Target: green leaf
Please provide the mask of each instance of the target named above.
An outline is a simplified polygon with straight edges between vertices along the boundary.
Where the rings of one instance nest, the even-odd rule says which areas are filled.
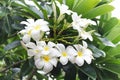
[[[97,38],[106,46],[115,47],[115,46],[111,41],[106,38],[99,38],[101,37]]]
[[[107,70],[116,74],[120,75],[120,64],[111,64],[105,63],[105,66],[102,66],[103,69]]]
[[[78,14],[82,14],[86,13],[97,5],[101,0],[81,0],[83,1],[79,3],[81,4],[79,4],[72,10],[74,11],[78,13]],[[74,1],[75,0],[73,0],[73,1]]]
[[[97,58],[101,57],[105,57],[106,55],[107,54],[103,51],[99,49],[93,45],[89,45],[89,47],[93,52],[93,56]]]
[[[109,56],[113,57],[119,54],[120,54],[120,45],[119,45],[114,48],[109,49],[107,53]]]
[[[33,68],[33,65],[32,67],[29,61],[30,60],[25,60],[27,61],[23,63],[25,64],[22,65],[20,73],[20,77],[25,76],[31,72]]]
[[[62,68],[65,70],[65,75],[64,80],[76,80],[76,69],[74,65],[70,64],[71,65],[67,65]]]
[[[47,11],[46,10],[42,8],[40,4],[38,4],[37,0],[32,0],[36,5],[42,12],[43,14],[41,15],[44,15],[45,20],[46,19],[48,19],[47,15]]]
[[[27,6],[23,3],[19,1],[17,1],[13,4],[16,6],[20,6],[28,12],[30,13],[28,14],[30,14],[36,18],[39,19],[37,18],[41,18],[40,15],[37,15],[39,14],[30,9],[31,8]]]
[[[114,17],[112,18],[108,21],[107,21],[103,27],[103,30],[105,34],[111,31],[113,27],[114,28],[119,22],[120,21],[116,18]]]
[[[86,64],[79,68],[80,70],[81,71],[89,77],[94,80],[96,80],[97,76],[96,72],[93,67],[87,64]]]
[[[43,79],[48,80],[47,77],[37,72],[35,74],[38,80],[42,80]]]
[[[114,43],[116,43],[120,41],[120,22],[117,26],[112,29],[106,37]]]
[[[113,48],[105,48],[107,49],[106,52],[106,57],[100,60],[98,63],[102,63],[107,61],[108,60],[109,60],[114,57],[118,55],[120,55],[120,45],[117,46]]]
[[[113,6],[106,4],[99,6],[95,8],[94,8],[87,13],[83,15],[83,17],[90,18],[91,19],[97,17],[97,16],[105,14],[113,10],[115,8]]]
[[[5,46],[4,50],[9,50],[14,48],[22,44],[20,42],[18,39],[17,41],[15,41],[11,43],[6,46]]]
[[[76,0],[66,0],[66,5],[68,5],[71,10],[73,7],[74,1]]]

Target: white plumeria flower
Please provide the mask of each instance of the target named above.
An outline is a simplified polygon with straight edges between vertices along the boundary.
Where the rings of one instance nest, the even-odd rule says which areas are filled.
[[[84,28],[85,28],[90,24],[96,25],[94,24],[97,24],[93,21],[89,19],[83,18],[81,18],[81,15],[77,16],[79,15],[75,12],[73,12],[72,17],[73,22],[72,23],[73,29],[81,30],[79,29]]]
[[[72,46],[68,46],[66,49],[65,46],[62,44],[57,44],[57,47],[59,51],[60,55],[60,61],[62,65],[66,65],[70,59],[71,62],[73,62],[73,57],[76,55],[72,52],[74,52],[74,48]]]
[[[58,7],[60,11],[60,15],[62,15],[66,13],[66,14],[70,15],[72,12],[73,11],[69,10],[69,7],[67,5],[63,4],[61,4],[57,1],[55,1],[57,6],[58,6]]]
[[[34,44],[36,43],[30,42],[24,45],[28,48],[30,49],[27,49],[27,52],[29,57],[36,56],[40,56],[42,54],[40,54],[42,50],[41,46],[37,45]]]
[[[49,51],[49,55],[48,52],[46,55],[46,53],[39,55],[41,56],[36,56],[34,57],[35,61],[35,64],[38,69],[44,69],[42,70],[46,73],[50,72],[53,68],[53,66],[56,67],[57,66],[58,58],[58,51],[55,49],[51,49],[53,50]]]
[[[42,38],[43,34],[43,32],[48,32],[50,30],[48,26],[48,22],[43,20],[44,19],[39,19],[35,21],[33,20],[35,19],[27,19],[27,21],[22,21],[21,24],[25,24],[26,25],[25,29],[20,31],[20,32],[23,36],[23,38],[22,38],[25,43],[28,43],[29,42],[31,38],[36,41],[38,41]]]
[[[91,35],[91,34],[93,31],[86,32],[85,30],[89,24],[94,24],[94,22],[88,19],[81,18],[81,16],[78,16],[78,14],[74,12],[72,15],[72,20],[73,20],[72,24],[73,28],[74,29],[78,31],[79,35],[82,39],[90,39],[88,40],[93,41],[93,39]]]
[[[40,41],[36,43],[38,44],[37,45],[41,46],[42,49],[41,54],[46,55],[47,55],[54,51],[54,53],[55,51],[57,55],[58,52],[56,48],[53,48],[57,45],[54,43],[49,41],[46,45],[46,42],[44,41]]]
[[[79,44],[75,45],[74,46],[76,50],[75,54],[76,53],[75,63],[79,66],[82,66],[84,63],[84,59],[89,65],[91,62],[93,58],[92,53],[92,51],[91,50],[87,48],[87,43],[83,41],[83,46]]]
[[[85,40],[88,39],[91,41],[93,41],[93,38],[91,34],[93,31],[94,30],[87,32],[85,30],[81,30],[79,31],[78,32],[80,37]]]

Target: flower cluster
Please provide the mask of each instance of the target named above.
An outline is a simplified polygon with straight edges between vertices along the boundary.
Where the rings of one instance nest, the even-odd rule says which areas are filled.
[[[90,34],[94,31],[88,31],[87,33],[86,28],[87,28],[89,24],[95,24],[94,22],[88,19],[82,18],[81,19],[81,14],[79,17],[78,14],[75,12],[71,11],[67,5],[63,4],[61,4],[57,1],[54,3],[53,3],[55,6],[59,8],[60,13],[57,20],[57,24],[60,24],[60,21],[63,20],[64,16],[67,15],[71,17],[72,18],[72,22],[71,22],[69,27],[72,27],[72,29],[77,31],[78,32],[77,36],[78,40],[80,37],[82,44],[82,45],[79,43],[71,45],[67,45],[63,43],[58,42],[53,40],[46,41],[42,38],[46,36],[44,35],[48,33],[51,33],[47,35],[53,34],[52,33],[54,30],[51,31],[50,24],[49,22],[44,20],[45,19],[36,19],[38,20],[31,19],[27,19],[27,21],[23,21],[20,23],[26,25],[24,29],[19,32],[22,36],[22,40],[27,48],[27,52],[29,57],[34,57],[35,64],[38,69],[42,69],[43,71],[47,73],[51,71],[54,68],[52,67],[56,67],[58,62],[59,62],[63,65],[67,65],[68,62],[70,62],[79,66],[82,66],[84,63],[85,62],[89,64],[90,64],[93,58],[92,53],[92,52],[88,47],[87,42],[85,40],[87,39],[91,41],[93,41],[92,35]],[[50,36],[53,37],[55,36]],[[48,38],[50,37],[45,37]]]

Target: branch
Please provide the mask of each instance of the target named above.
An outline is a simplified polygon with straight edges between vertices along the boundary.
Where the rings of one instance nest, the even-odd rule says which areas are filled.
[[[5,72],[12,67],[17,65],[27,60],[22,60],[20,61],[15,63],[9,66],[3,70],[1,71],[0,72],[1,73]]]

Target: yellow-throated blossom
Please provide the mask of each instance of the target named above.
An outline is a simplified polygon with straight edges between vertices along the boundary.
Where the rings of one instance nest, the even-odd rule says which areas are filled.
[[[75,52],[72,50],[74,50],[72,46],[68,46],[66,49],[65,46],[62,44],[57,44],[58,52],[59,50],[60,57],[59,61],[60,61],[62,65],[66,65],[70,59],[71,62],[73,62],[73,57],[76,55],[72,52]]]
[[[76,52],[75,50],[76,57],[75,58],[75,62],[78,66],[82,66],[84,63],[85,60],[88,64],[90,64],[93,58],[92,53],[92,51],[91,50],[87,48],[87,43],[83,41],[83,46],[79,44],[74,45]]]
[[[73,11],[69,10],[69,7],[67,5],[63,4],[61,4],[57,1],[55,1],[57,6],[58,6],[58,7],[60,11],[60,15],[62,15],[66,13],[66,14],[70,15],[72,12]]]
[[[41,54],[45,55],[49,55],[48,54],[52,52],[50,51],[54,51],[57,52],[56,48],[53,48],[57,45],[56,44],[50,41],[47,43],[44,41],[40,41],[36,42],[37,44],[38,45],[42,48]]]
[[[56,48],[53,47],[55,46],[54,43],[50,42],[49,41],[47,45],[44,41],[41,41],[37,44],[40,45],[42,48],[43,46],[43,48],[40,54],[42,55],[36,56],[34,58],[36,67],[39,69],[43,69],[42,70],[47,73],[50,72],[53,68],[53,66],[56,67],[58,60],[58,55],[59,57],[58,53],[59,54]]]
[[[39,41],[43,35],[43,33],[49,31],[50,30],[48,26],[48,22],[42,19],[37,19],[39,20],[34,21],[34,19],[27,19],[27,21],[22,21],[21,24],[25,24],[25,26],[26,24],[25,29],[24,29],[19,32],[23,35],[22,40],[26,43],[30,42],[30,40],[31,38],[36,41]]]
[[[77,30],[79,34],[79,36],[83,39],[87,39],[88,38],[91,42],[93,39],[91,35],[92,31],[86,32],[85,29],[89,26],[87,25],[91,24],[95,25],[95,22],[85,18],[81,18],[81,14],[79,17],[78,14],[75,12],[73,12],[72,17],[72,21],[73,19],[72,25],[73,29]]]
[[[27,51],[29,57],[36,56],[42,55],[41,54],[42,49],[41,46],[38,45],[32,42],[30,42],[24,45],[28,48]]]

